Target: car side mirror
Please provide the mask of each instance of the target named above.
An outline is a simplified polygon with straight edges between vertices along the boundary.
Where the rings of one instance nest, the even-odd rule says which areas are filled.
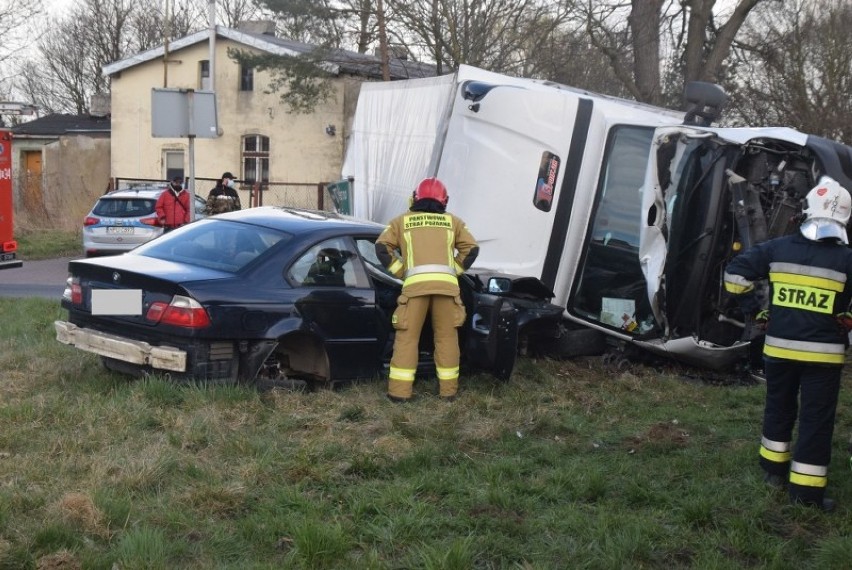
[[[488,281],[487,289],[489,293],[498,294],[511,292],[511,280],[507,278],[501,277],[491,277]]]

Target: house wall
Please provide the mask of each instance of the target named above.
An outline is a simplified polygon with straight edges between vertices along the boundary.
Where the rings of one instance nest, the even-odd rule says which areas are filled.
[[[15,202],[16,226],[21,230],[49,229],[77,230],[82,227],[82,221],[100,195],[105,192],[110,179],[110,138],[106,136],[65,135],[48,139],[15,139],[13,143],[13,190]],[[28,177],[24,168],[23,157],[26,151],[41,151],[42,171],[40,178]]]
[[[241,137],[250,134],[267,136],[270,140],[270,181],[275,182],[324,182],[338,179],[343,157],[344,105],[344,79],[336,79],[336,94],[309,115],[289,114],[287,106],[281,103],[278,94],[266,94],[269,74],[255,72],[253,92],[239,92],[239,65],[227,57],[227,47],[245,47],[218,36],[216,44],[215,81],[218,121],[222,135],[214,139],[195,138],[195,177],[217,179],[227,169],[242,178],[241,157]],[[112,177],[165,179],[164,151],[168,149],[184,150],[184,174],[189,175],[188,139],[152,138],[151,133],[151,88],[164,88],[164,72],[162,58],[128,68],[112,78],[111,90],[112,126]],[[169,53],[168,88],[199,88],[199,61],[209,59],[209,45],[205,42]],[[334,137],[326,134],[326,125],[335,125],[337,133]],[[207,190],[199,183],[197,192],[205,195]]]

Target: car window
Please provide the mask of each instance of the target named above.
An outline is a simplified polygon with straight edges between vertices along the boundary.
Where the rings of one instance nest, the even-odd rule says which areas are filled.
[[[389,283],[401,283],[401,281],[390,273],[377,257],[375,249],[375,238],[358,238],[356,241],[356,246],[363,260],[367,266],[368,273],[373,277]]]
[[[96,204],[93,210],[93,215],[108,217],[142,217],[153,213],[155,207],[156,201],[152,199],[132,198],[101,198]]]
[[[293,237],[287,233],[255,225],[220,219],[204,219],[194,223],[188,224],[153,241],[136,248],[133,253],[170,261],[174,261],[231,272],[237,272],[280,242],[289,240]]]
[[[310,248],[291,265],[287,272],[287,279],[296,286],[362,287],[368,287],[369,283],[359,257],[349,240],[344,238],[333,238],[319,243]]]

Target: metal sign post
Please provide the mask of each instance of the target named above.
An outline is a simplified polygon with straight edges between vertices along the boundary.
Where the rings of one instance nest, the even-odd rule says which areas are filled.
[[[218,127],[215,95],[214,91],[206,91],[190,89],[161,89],[153,88],[152,93],[152,138],[188,138],[189,181],[187,185],[190,196],[190,220],[195,221],[195,137],[216,138],[220,136]]]

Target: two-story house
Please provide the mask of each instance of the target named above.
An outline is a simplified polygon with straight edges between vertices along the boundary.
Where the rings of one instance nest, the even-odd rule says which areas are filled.
[[[261,23],[255,22],[237,29],[216,26],[214,38],[208,29],[173,41],[168,44],[107,65],[102,72],[111,77],[111,109],[112,121],[111,176],[117,180],[142,179],[168,180],[173,175],[189,175],[189,139],[153,138],[152,133],[152,88],[214,90],[220,137],[195,139],[193,156],[197,193],[204,195],[224,171],[234,172],[243,183],[241,188],[246,194],[252,183],[315,183],[339,179],[348,127],[354,112],[360,85],[364,81],[382,80],[380,59],[374,55],[338,50],[324,68],[332,74],[333,95],[309,114],[293,114],[277,93],[269,93],[270,74],[245,67],[227,56],[229,48],[281,55],[297,55],[313,50],[313,46],[276,37]],[[390,65],[391,79],[435,76],[435,67],[416,62],[392,58]]]

